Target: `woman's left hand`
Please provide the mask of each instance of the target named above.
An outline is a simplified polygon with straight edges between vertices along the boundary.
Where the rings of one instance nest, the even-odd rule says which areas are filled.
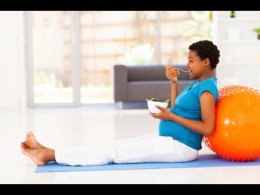
[[[150,111],[150,115],[155,118],[163,120],[173,120],[171,119],[173,114],[169,109],[161,107],[157,105],[155,106],[160,110],[162,111],[159,113],[151,113]]]

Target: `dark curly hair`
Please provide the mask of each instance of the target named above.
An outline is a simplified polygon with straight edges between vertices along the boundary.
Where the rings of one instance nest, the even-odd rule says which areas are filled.
[[[210,60],[211,69],[215,69],[217,64],[219,63],[220,51],[218,49],[216,45],[214,45],[212,41],[207,40],[203,40],[194,43],[189,46],[189,48],[191,51],[195,51],[202,61],[203,60],[207,58]]]

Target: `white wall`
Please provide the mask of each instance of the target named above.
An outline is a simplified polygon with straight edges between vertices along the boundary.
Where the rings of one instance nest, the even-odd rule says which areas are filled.
[[[25,53],[24,42],[25,44],[24,35],[24,12],[20,11],[1,11],[0,14],[0,109],[15,109],[24,108],[26,105],[26,101],[25,94],[26,96],[25,77]]]
[[[218,46],[220,51],[220,62],[216,69],[216,73],[218,80],[218,87],[220,88],[229,85],[242,85],[260,90],[260,40],[257,39],[257,34],[252,30],[255,28],[260,26],[260,11],[236,11],[236,18],[230,18],[230,11],[215,11],[214,14],[214,39]]]

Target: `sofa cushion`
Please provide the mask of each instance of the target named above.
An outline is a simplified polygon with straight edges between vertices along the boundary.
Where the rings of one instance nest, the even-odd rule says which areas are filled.
[[[139,65],[137,66],[128,66],[128,70],[127,68],[128,74],[128,81],[166,81],[168,80],[165,75],[165,66],[163,65]],[[181,80],[190,80],[189,75],[189,74],[179,71],[178,79]],[[186,66],[184,65],[173,65],[177,68],[184,69],[182,70],[187,70]]]
[[[128,81],[148,81],[163,80],[167,80],[166,76],[165,75],[165,67],[162,65],[140,65],[136,66],[128,66]]]
[[[128,92],[127,101],[135,102],[146,101],[146,98],[149,97],[155,97],[160,100],[166,99],[170,97],[170,82],[168,81],[133,81],[128,83]]]
[[[148,97],[154,97],[160,100],[163,100],[170,99],[171,95],[171,85],[170,81],[133,81],[128,83],[127,101],[132,102],[139,102],[146,101],[147,96]],[[187,81],[178,81],[178,93],[180,93],[186,86],[192,82],[191,80]]]

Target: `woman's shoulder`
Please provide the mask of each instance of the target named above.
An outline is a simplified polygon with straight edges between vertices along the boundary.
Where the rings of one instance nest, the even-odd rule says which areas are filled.
[[[200,86],[205,86],[210,87],[217,88],[217,78],[210,78],[206,79],[200,82]]]
[[[212,93],[215,97],[217,99],[218,99],[218,95],[217,80],[216,78],[210,78],[206,79],[200,82],[200,84],[197,91],[198,92],[198,96],[202,96],[201,95],[204,91],[208,91]]]

